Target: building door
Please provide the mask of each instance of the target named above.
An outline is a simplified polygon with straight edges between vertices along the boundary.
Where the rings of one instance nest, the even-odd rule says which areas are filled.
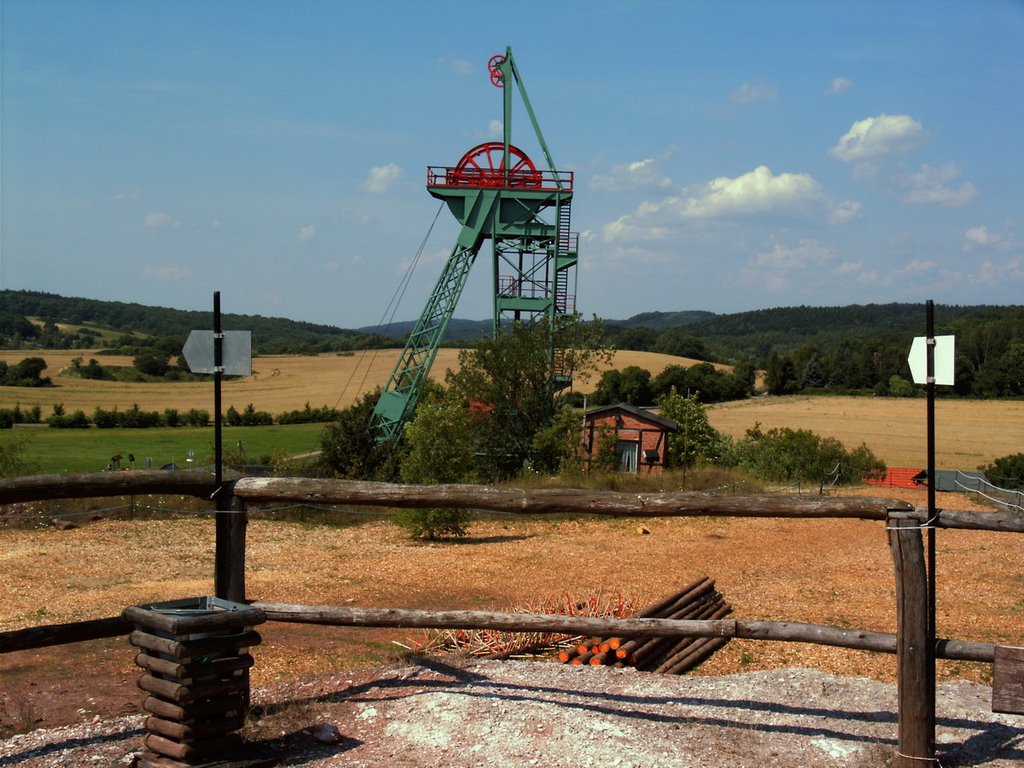
[[[621,471],[628,473],[637,473],[638,469],[639,441],[617,441],[616,446],[616,450],[619,457]]]

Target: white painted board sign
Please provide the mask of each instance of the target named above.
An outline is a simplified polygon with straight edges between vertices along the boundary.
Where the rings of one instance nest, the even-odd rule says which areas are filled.
[[[954,385],[955,361],[955,337],[951,335],[934,337],[935,342],[934,355],[934,364],[935,384],[950,386]],[[908,358],[909,365],[914,383],[927,385],[927,340],[924,336],[914,338]]]

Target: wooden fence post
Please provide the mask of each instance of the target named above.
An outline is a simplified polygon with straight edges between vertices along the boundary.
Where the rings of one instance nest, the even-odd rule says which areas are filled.
[[[247,514],[244,500],[232,494],[227,499],[226,510],[216,512],[215,589],[215,595],[220,598],[236,602],[245,602],[245,565]],[[230,486],[224,488],[225,495],[230,493]]]
[[[933,693],[930,689],[928,666],[930,655],[927,651],[928,621],[927,580],[921,530],[919,521],[892,516],[889,521],[889,541],[895,569],[897,610],[898,721],[898,767],[903,768],[918,768],[935,764],[935,705]]]

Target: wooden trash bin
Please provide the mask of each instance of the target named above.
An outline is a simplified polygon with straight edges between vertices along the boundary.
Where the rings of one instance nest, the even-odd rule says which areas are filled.
[[[122,615],[135,626],[129,641],[140,651],[134,660],[144,671],[137,685],[149,694],[142,706],[148,713],[144,743],[150,752],[141,756],[137,765],[167,766],[194,765],[229,757],[243,746],[239,732],[244,723],[249,703],[249,670],[254,661],[248,650],[261,642],[260,635],[251,628],[267,620],[263,611],[246,605],[212,597],[200,597],[129,607]]]

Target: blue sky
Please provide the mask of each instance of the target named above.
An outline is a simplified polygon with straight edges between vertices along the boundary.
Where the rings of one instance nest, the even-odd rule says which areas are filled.
[[[474,145],[496,137],[502,94],[488,80],[486,61],[510,44],[555,163],[575,173],[573,227],[581,233],[577,309],[612,320],[651,310],[733,312],[766,307],[934,300],[946,304],[1024,304],[1024,3],[1020,0],[857,2],[458,2],[283,0],[0,0],[1,287],[204,310],[219,289],[224,310],[356,327],[380,322],[439,209],[424,187],[426,165],[452,165]],[[429,237],[396,317],[416,318],[455,240],[457,225],[445,209]],[[490,315],[489,258],[482,253],[455,315],[480,320]],[[539,164],[544,159],[517,99],[512,138]]]

